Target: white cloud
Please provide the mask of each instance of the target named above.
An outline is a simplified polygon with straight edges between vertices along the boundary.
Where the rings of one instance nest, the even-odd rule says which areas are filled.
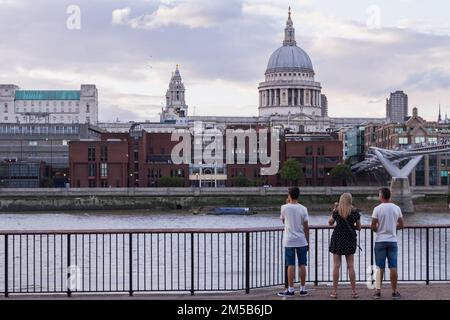
[[[112,12],[112,24],[117,25],[126,25],[129,19],[129,17],[131,13],[131,9],[129,8],[124,8],[122,9],[117,9]]]
[[[24,6],[25,2],[25,0],[0,0],[0,6],[3,7],[11,7],[20,8]]]
[[[112,24],[123,25],[127,25],[135,29],[154,29],[170,25],[177,25],[186,26],[192,28],[207,28],[221,24],[231,8],[236,11],[232,5],[235,3],[226,3],[222,1],[215,0],[211,0],[206,3],[198,0],[186,2],[182,1],[169,1],[160,1],[159,5],[153,13],[141,15],[134,17],[130,17],[131,9],[129,8],[114,10],[112,20]]]

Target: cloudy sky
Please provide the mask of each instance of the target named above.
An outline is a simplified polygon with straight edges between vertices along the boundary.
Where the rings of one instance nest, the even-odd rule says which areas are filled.
[[[157,120],[171,74],[178,62],[187,91],[186,95],[191,115],[257,115],[258,83],[262,81],[269,55],[281,45],[288,7],[292,7],[292,16],[296,30],[297,44],[308,52],[313,62],[317,80],[321,82],[329,101],[330,116],[384,116],[386,96],[399,88],[409,93],[410,107],[418,106],[420,115],[435,121],[439,104],[450,113],[450,3],[445,0],[290,0],[68,0],[0,0],[0,83],[14,83],[25,89],[77,89],[81,83],[95,83],[99,89],[100,121]]]

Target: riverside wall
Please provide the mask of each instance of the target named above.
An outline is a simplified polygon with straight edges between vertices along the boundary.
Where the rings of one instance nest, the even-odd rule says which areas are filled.
[[[287,188],[273,188],[257,187],[253,188],[93,188],[18,189],[0,189],[0,212],[60,211],[85,210],[131,210],[135,209],[164,210],[180,209],[186,212],[201,212],[211,207],[236,206],[253,208],[257,211],[269,211],[278,209],[281,204],[285,203]],[[351,192],[354,199],[354,205],[365,210],[369,210],[378,203],[377,194],[378,187],[301,187],[301,201],[312,211],[329,210],[343,192]],[[425,212],[439,212],[448,210],[448,187],[431,187],[426,188],[412,187],[413,199],[416,211]]]

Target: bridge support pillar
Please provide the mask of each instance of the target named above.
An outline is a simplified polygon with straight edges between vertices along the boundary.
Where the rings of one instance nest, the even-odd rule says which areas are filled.
[[[403,213],[414,213],[414,207],[412,199],[412,195],[408,178],[392,177],[391,186],[391,198],[392,202],[398,205],[401,209]]]

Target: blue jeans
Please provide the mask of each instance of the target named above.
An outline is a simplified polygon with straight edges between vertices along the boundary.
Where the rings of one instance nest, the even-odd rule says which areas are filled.
[[[285,247],[285,257],[286,265],[289,266],[295,266],[295,256],[297,253],[298,264],[299,266],[303,265],[306,266],[307,264],[307,256],[308,246],[303,246],[305,247]]]
[[[386,258],[388,261],[388,268],[397,268],[397,255],[398,249],[397,242],[376,242],[374,250],[375,252],[375,258],[376,266],[381,269],[385,268]]]

